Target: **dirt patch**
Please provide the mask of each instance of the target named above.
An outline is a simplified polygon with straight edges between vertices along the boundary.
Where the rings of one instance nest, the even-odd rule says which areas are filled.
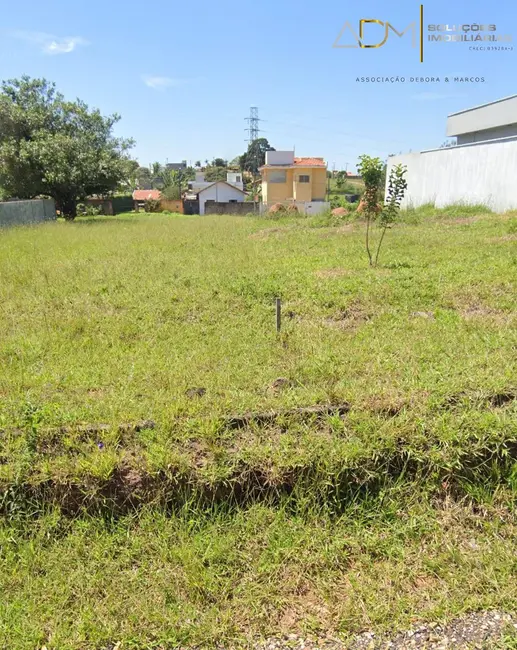
[[[350,232],[355,230],[355,225],[352,223],[347,223],[349,224],[345,224],[338,227],[335,232],[339,234],[346,233]]]
[[[204,442],[196,439],[187,441],[186,448],[187,453],[191,459],[193,466],[198,469],[205,467],[213,459],[213,455]]]
[[[390,418],[398,416],[404,408],[409,406],[408,402],[400,397],[394,397],[390,399],[389,397],[373,397],[363,404],[362,406],[373,413],[374,413],[386,418]]]
[[[447,224],[454,225],[470,225],[478,221],[479,220],[475,217],[456,217],[458,218],[451,219],[447,219]]]
[[[411,317],[414,318],[418,318],[429,319],[433,320],[435,317],[434,312],[433,312],[416,311],[411,313]]]
[[[447,408],[453,408],[467,403],[472,404],[482,405],[489,408],[502,408],[513,403],[517,400],[517,391],[509,389],[498,393],[488,394],[469,394],[464,392],[449,396],[449,397],[444,400],[443,405]]]
[[[193,387],[186,390],[185,394],[189,399],[193,399],[203,397],[206,393],[206,388],[202,387]]]
[[[346,308],[341,310],[335,315],[325,319],[325,323],[330,326],[342,329],[353,329],[371,320],[372,315],[368,312],[360,305],[353,303]]]
[[[345,269],[336,268],[334,269],[324,269],[316,271],[315,274],[317,277],[325,279],[328,278],[332,278],[343,277],[352,275],[352,271]]]
[[[480,303],[472,304],[460,310],[461,316],[466,320],[486,320],[502,324],[509,322],[512,318],[510,314],[501,310],[484,305]]]
[[[269,391],[276,394],[281,392],[286,389],[287,389],[293,385],[293,382],[287,378],[281,377],[275,379],[272,383],[268,388]]]
[[[517,241],[517,233],[511,233],[513,234],[508,234],[503,236],[491,238],[487,240],[487,242],[492,243],[496,243],[513,241]]]
[[[87,395],[92,398],[101,399],[105,398],[106,394],[106,390],[102,388],[91,388],[87,390]]]
[[[277,235],[280,233],[284,233],[288,230],[285,228],[277,228],[273,227],[271,228],[267,228],[256,232],[249,235],[249,239],[259,240],[263,240],[268,238],[273,235]]]
[[[351,406],[347,403],[335,405],[321,405],[310,407],[304,407],[266,412],[248,413],[240,415],[231,416],[223,421],[225,429],[235,429],[244,428],[253,424],[258,425],[273,424],[281,418],[290,417],[297,417],[303,420],[308,420],[315,418],[332,415],[344,415],[349,412]]]

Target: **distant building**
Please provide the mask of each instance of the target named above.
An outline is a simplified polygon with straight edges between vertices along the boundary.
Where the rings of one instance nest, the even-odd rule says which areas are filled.
[[[160,200],[161,196],[161,192],[157,189],[147,190],[139,189],[141,190],[135,190],[132,195],[134,204],[134,209],[137,211],[145,207],[145,202],[148,200]]]
[[[244,202],[247,194],[241,189],[232,184],[225,181],[218,181],[209,184],[198,192],[199,210],[199,215],[205,215],[205,203],[209,201],[224,203]]]
[[[187,169],[187,161],[185,160],[177,163],[168,163],[165,165],[166,169],[170,171],[175,170],[183,170]]]
[[[447,137],[457,137],[457,145],[486,141],[513,136],[517,136],[517,94],[512,96],[450,114],[447,119]]]
[[[237,187],[242,190],[244,189],[243,177],[241,172],[227,172],[227,182]]]
[[[299,206],[303,212],[316,213],[329,206],[325,201],[327,190],[327,166],[323,158],[313,157],[294,157],[294,151],[266,151],[265,164],[259,169],[262,179],[262,200],[265,205],[271,205],[275,203],[291,203]]]
[[[188,192],[189,196],[199,193],[200,191],[213,184],[214,181],[206,181],[205,179],[204,172],[198,171],[195,174],[195,180],[188,182]],[[227,183],[236,187],[241,190],[244,190],[243,178],[241,172],[227,172]]]

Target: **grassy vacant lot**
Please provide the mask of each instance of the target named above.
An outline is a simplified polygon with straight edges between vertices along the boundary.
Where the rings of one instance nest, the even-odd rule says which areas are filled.
[[[337,187],[336,179],[330,179],[330,191],[331,195],[338,194],[361,192],[364,190],[364,182],[359,178],[347,178],[345,184],[341,189]]]
[[[440,212],[429,209],[410,212],[386,238],[381,267],[369,269],[363,248],[363,224],[352,222],[329,228],[323,219],[271,220],[236,217],[173,218],[164,216],[128,216],[1,231],[0,244],[0,646],[23,650],[37,647],[98,650],[122,640],[122,648],[159,648],[185,644],[244,643],[248,638],[290,632],[346,636],[363,629],[388,630],[419,620],[440,620],[473,608],[517,608],[516,518],[517,456],[517,217],[457,208]],[[275,333],[274,298],[283,298],[283,333]]]

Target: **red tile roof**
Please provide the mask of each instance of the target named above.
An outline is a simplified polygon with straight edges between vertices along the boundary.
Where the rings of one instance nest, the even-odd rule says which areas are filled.
[[[325,167],[326,165],[324,159],[319,157],[294,157],[294,165],[305,166],[312,166]]]
[[[133,195],[133,200],[138,201],[144,201],[150,199],[155,200],[159,200],[161,197],[161,191],[154,189],[152,190],[134,190]]]

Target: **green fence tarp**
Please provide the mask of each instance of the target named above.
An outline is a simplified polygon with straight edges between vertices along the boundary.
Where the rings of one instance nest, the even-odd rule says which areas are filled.
[[[55,202],[51,199],[33,199],[35,200],[13,201],[0,202],[0,226],[8,226],[32,224],[56,219]]]

